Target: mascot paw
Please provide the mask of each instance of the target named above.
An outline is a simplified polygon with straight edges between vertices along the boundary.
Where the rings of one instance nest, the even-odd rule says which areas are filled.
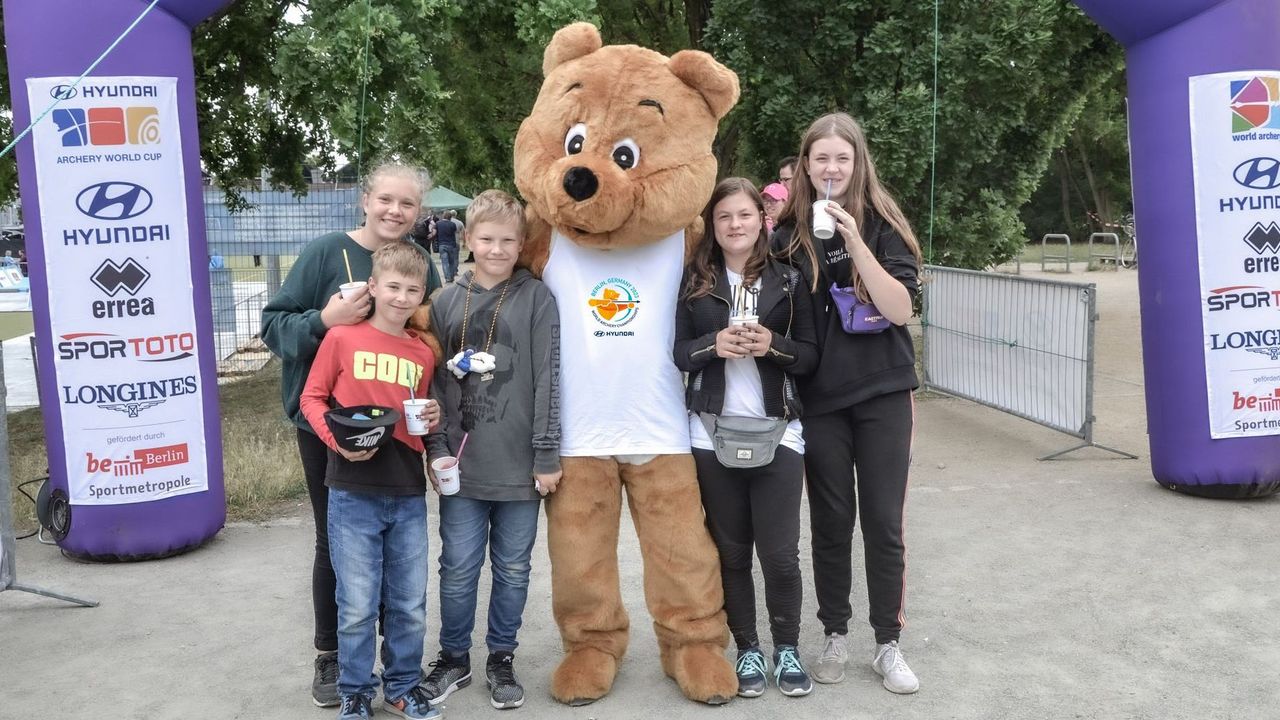
[[[702,643],[672,648],[662,652],[662,665],[667,675],[676,681],[684,695],[692,700],[712,705],[725,704],[736,695],[738,687],[737,677],[732,666],[725,657],[722,648],[714,644]]]
[[[551,693],[556,700],[571,706],[585,705],[600,699],[610,691],[617,671],[617,661],[613,656],[594,648],[585,647],[568,652],[554,673],[551,686]],[[736,693],[736,677],[731,672],[731,677],[734,677],[734,689]]]

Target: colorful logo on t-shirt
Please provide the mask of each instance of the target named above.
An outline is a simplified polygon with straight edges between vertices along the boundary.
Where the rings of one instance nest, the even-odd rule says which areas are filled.
[[[1256,76],[1247,80],[1232,81],[1230,85],[1233,134],[1252,131],[1264,128],[1280,128],[1280,77],[1270,77]]]
[[[622,327],[633,321],[637,315],[640,302],[639,293],[631,283],[618,277],[611,277],[599,283],[592,289],[588,304],[593,317],[602,324],[609,327]]]

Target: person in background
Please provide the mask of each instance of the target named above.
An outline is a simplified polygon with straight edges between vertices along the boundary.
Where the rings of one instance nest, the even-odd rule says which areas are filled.
[[[771,234],[776,224],[777,218],[788,197],[788,189],[786,185],[776,182],[765,186],[760,193],[762,198],[765,216],[766,231]]]

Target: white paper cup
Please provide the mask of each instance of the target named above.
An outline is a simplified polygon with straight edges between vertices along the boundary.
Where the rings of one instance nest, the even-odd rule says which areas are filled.
[[[418,416],[434,401],[420,397],[419,399],[411,399],[403,401],[404,413],[408,434],[416,436],[422,436],[428,434],[427,420]]]
[[[444,495],[454,495],[460,490],[460,473],[457,458],[450,456],[445,456],[432,461],[431,466],[435,474],[440,493]]]
[[[825,240],[833,237],[836,231],[836,223],[835,218],[826,212],[826,206],[830,201],[826,199],[821,199],[813,203],[812,209],[813,225],[813,233],[815,237]]]
[[[356,281],[354,282],[350,282],[340,285],[339,290],[342,298],[346,299],[367,285],[367,281]]]
[[[734,316],[730,318],[730,326],[741,326],[750,323],[758,323],[758,316],[754,315],[744,315],[742,316]]]

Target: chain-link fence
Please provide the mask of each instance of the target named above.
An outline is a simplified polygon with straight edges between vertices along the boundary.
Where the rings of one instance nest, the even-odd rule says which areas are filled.
[[[314,188],[301,198],[287,192],[271,191],[243,192],[244,199],[253,206],[249,210],[231,213],[221,190],[206,187],[204,193],[215,345],[220,374],[236,374],[255,371],[269,359],[270,353],[258,337],[263,307],[279,288],[284,277],[305,245],[321,234],[353,228],[360,223],[359,192],[356,187]]]

